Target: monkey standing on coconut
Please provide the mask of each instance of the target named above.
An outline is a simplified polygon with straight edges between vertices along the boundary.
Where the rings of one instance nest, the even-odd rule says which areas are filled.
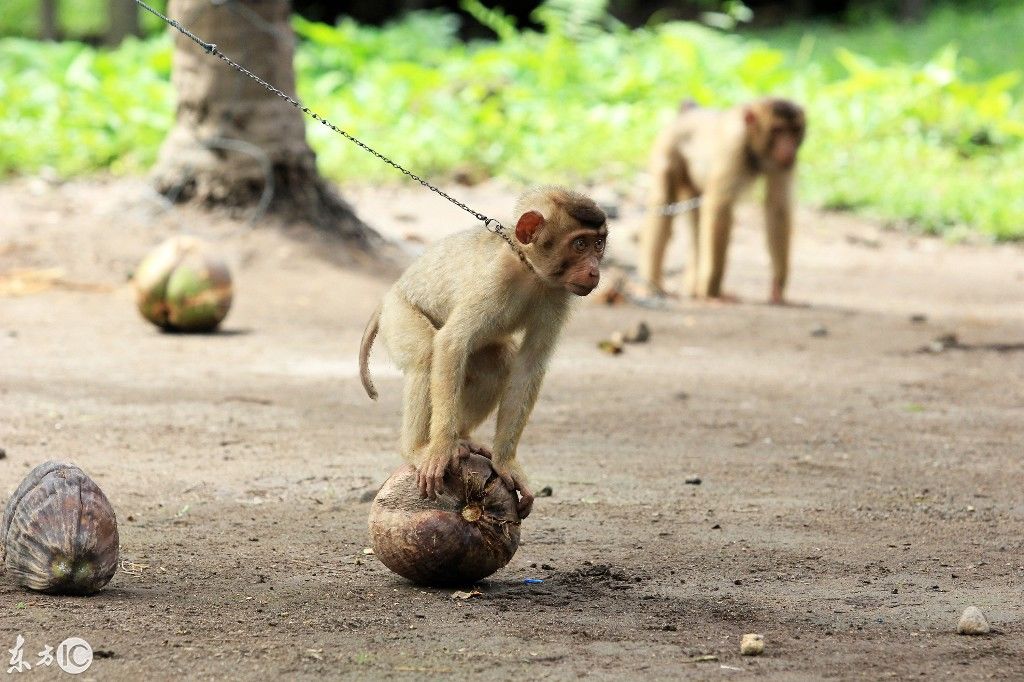
[[[519,492],[519,517],[528,516],[534,499],[516,457],[518,443],[538,395],[548,362],[570,310],[572,296],[586,296],[598,285],[608,230],[605,214],[591,199],[562,187],[543,187],[525,192],[517,203],[512,250],[498,235],[479,229],[460,232],[435,243],[407,269],[387,293],[364,331],[359,357],[362,382],[370,398],[377,398],[366,363],[378,330],[390,354],[406,375],[401,446],[403,457],[417,467],[417,482],[423,497],[434,498],[442,492],[444,474],[453,461],[474,453],[485,455],[509,488]],[[472,441],[472,431],[497,408],[497,422],[493,451]]]
[[[804,110],[787,99],[767,98],[724,111],[701,108],[690,102],[684,103],[677,118],[662,132],[654,146],[651,159],[651,187],[647,221],[640,235],[640,276],[655,293],[663,293],[662,266],[674,216],[664,214],[665,205],[700,197],[700,205],[690,213],[691,237],[683,291],[694,298],[736,300],[721,290],[735,202],[759,175],[766,178],[765,215],[768,249],[773,270],[769,302],[782,305],[787,278],[792,217],[792,186],[798,150],[804,138],[806,126]]]

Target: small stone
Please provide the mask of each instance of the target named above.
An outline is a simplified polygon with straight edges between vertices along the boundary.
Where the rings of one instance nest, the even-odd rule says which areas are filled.
[[[911,323],[920,324],[926,322],[929,318],[924,314],[919,313],[911,315],[909,319]]]
[[[0,448],[0,460],[5,459],[7,455],[6,451],[4,448]]]
[[[551,497],[553,494],[553,490],[551,486],[545,486],[540,489],[536,495],[536,497]]]
[[[756,656],[761,655],[764,651],[765,646],[763,636],[760,634],[749,633],[742,636],[740,648],[741,655],[748,656]]]
[[[823,325],[819,324],[812,328],[810,332],[810,336],[815,337],[826,337],[829,333],[828,329]]]
[[[646,323],[642,321],[623,334],[624,341],[628,343],[645,343],[650,339],[651,333],[650,329]]]
[[[685,479],[683,483],[690,485],[701,485],[702,481],[701,477],[695,476],[690,476]]]
[[[923,349],[927,352],[934,353],[941,353],[949,349],[959,348],[960,344],[957,335],[953,333],[948,333],[935,338]]]
[[[991,627],[982,612],[976,606],[970,606],[964,611],[959,620],[957,627],[957,633],[964,635],[980,635],[987,634],[991,631]]]
[[[451,596],[451,599],[458,600],[467,600],[471,598],[481,596],[482,592],[476,589],[469,591],[454,591]]]

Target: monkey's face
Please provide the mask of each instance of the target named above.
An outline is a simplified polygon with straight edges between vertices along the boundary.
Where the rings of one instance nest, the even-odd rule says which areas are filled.
[[[757,157],[763,168],[770,170],[789,170],[795,165],[799,148],[805,136],[806,125],[804,112],[800,107],[786,100],[770,100],[753,104],[744,112],[749,146]]]
[[[582,230],[568,235],[561,249],[562,259],[552,273],[552,278],[572,294],[579,296],[586,296],[596,288],[600,280],[600,263],[604,256],[607,234],[606,228],[599,230]]]
[[[804,136],[804,128],[801,122],[801,125],[781,126],[771,129],[770,160],[773,166],[783,169],[789,169],[793,167],[796,161],[797,153]]]
[[[560,206],[553,212],[552,219],[545,219],[536,211],[525,212],[517,224],[516,236],[528,251],[528,255],[539,275],[552,287],[563,288],[576,296],[586,296],[596,288],[600,280],[600,263],[604,256],[607,237],[606,215],[594,204],[583,205]]]

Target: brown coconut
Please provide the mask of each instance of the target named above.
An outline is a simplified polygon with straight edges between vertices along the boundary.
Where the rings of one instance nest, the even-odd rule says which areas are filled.
[[[373,501],[369,518],[370,536],[375,555],[392,571],[418,584],[437,586],[467,585],[490,575],[508,563],[518,548],[520,532],[517,497],[494,472],[490,459],[473,454],[450,467],[444,478],[444,492],[432,500],[422,498],[416,480],[416,469],[405,464],[389,477]]]
[[[38,466],[27,475],[7,503],[0,528],[0,558],[6,571],[18,584],[33,590],[65,594],[90,594],[98,591],[110,581],[118,567],[119,537],[114,510],[100,488],[77,466],[61,462],[48,461]]]

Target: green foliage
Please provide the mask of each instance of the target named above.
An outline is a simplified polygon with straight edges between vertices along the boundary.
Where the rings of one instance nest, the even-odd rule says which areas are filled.
[[[1020,64],[1004,55],[990,63],[987,48],[934,38],[932,31],[944,36],[950,20],[940,11],[934,27],[902,28],[897,59],[885,39],[852,33],[846,42],[838,34],[785,32],[753,39],[680,22],[629,31],[603,15],[603,1],[551,2],[534,17],[546,27],[542,33],[518,29],[507,16],[468,0],[464,8],[494,31],[499,40],[464,44],[457,39],[457,18],[421,12],[379,29],[344,21],[332,27],[295,18],[294,25],[301,40],[296,59],[300,98],[333,122],[419,173],[436,177],[457,171],[501,175],[520,182],[643,181],[643,168],[653,136],[685,97],[708,106],[728,106],[762,94],[778,93],[806,103],[811,127],[802,157],[801,198],[814,203],[904,221],[918,229],[959,235],[968,226],[998,238],[1024,238],[1024,193],[1020,192],[1019,170],[1024,164],[1024,110]],[[167,37],[102,52],[74,44],[44,45],[17,40],[0,41],[0,172],[31,171],[48,164],[67,174],[107,168],[134,173],[150,164],[173,115]],[[307,127],[323,173],[337,180],[396,181],[395,171],[320,125]],[[961,17],[964,27],[1024,25],[1024,10],[1009,6],[997,12]],[[925,55],[915,45],[932,45]]]
[[[108,25],[108,8],[111,0],[63,0],[57,4],[57,22],[62,35],[71,38],[79,38],[103,35]],[[39,36],[41,23],[40,10],[40,0],[0,0],[0,36],[14,36],[32,38]],[[163,30],[162,21],[140,10],[140,23],[146,33]],[[167,0],[147,0],[148,4],[160,11],[166,11]]]
[[[152,163],[160,143],[173,121],[173,93],[170,88],[170,52],[165,41],[128,41],[116,52],[101,52],[77,43],[42,43],[14,38],[0,41],[0,172],[33,171],[47,165],[66,175],[108,168],[116,172],[138,172]]]

